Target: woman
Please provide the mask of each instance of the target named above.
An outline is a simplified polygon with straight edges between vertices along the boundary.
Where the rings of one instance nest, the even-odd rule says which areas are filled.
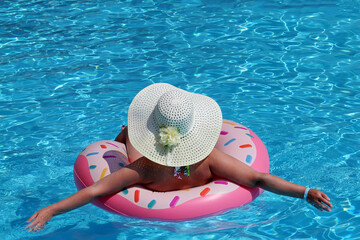
[[[292,183],[270,174],[258,172],[241,162],[215,148],[222,126],[222,116],[220,108],[214,100],[206,96],[192,93],[179,89],[169,84],[160,83],[148,86],[137,94],[130,105],[128,115],[128,127],[123,127],[123,131],[117,136],[116,140],[125,144],[131,164],[111,174],[92,185],[59,202],[37,211],[27,222],[32,222],[25,228],[31,231],[39,230],[54,216],[66,212],[84,205],[99,197],[114,194],[130,186],[138,184],[155,191],[169,191],[189,188],[206,184],[216,177],[225,178],[239,185],[244,185],[250,187],[260,187],[271,192],[296,198],[304,198],[315,207],[322,211],[331,211],[332,205],[327,195],[320,191]],[[186,167],[186,171],[182,171],[181,167]]]

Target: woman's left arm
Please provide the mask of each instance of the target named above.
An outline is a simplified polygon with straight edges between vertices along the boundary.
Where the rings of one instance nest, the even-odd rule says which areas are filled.
[[[227,179],[241,185],[252,187],[259,187],[277,194],[298,198],[303,198],[307,187],[292,183],[271,174],[258,172],[247,165],[236,159],[220,151],[215,148],[209,156],[211,170],[214,174]],[[329,202],[330,200],[327,195],[320,191],[315,189],[310,189],[306,200],[311,204],[320,210],[331,211],[332,204]]]
[[[297,198],[302,198],[306,197],[306,200],[312,205],[318,209],[322,211],[331,211],[332,205],[330,202],[330,198],[324,193],[316,189],[309,189],[307,196],[304,196],[307,188],[303,186],[289,182],[283,179],[278,177],[271,174],[263,173],[259,173],[259,175],[255,185],[257,187],[259,187],[277,194],[289,196]]]

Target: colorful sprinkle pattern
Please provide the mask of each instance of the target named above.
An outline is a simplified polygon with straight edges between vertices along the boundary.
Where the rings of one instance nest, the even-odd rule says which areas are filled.
[[[149,209],[159,209],[174,208],[179,205],[198,197],[205,198],[210,195],[231,192],[240,187],[233,183],[223,180],[217,180],[206,185],[185,190],[178,191],[174,191],[167,193],[154,192],[143,188],[136,187],[132,187],[128,189],[124,189],[118,194],[139,206]],[[114,165],[118,169],[122,168],[130,162],[124,163],[123,159],[119,158],[116,154],[110,154],[109,151],[117,151],[126,158],[126,151],[123,144],[113,141],[99,141],[88,146],[81,154],[87,157],[89,164],[89,170],[92,177],[95,182],[109,174],[115,170]],[[231,148],[235,152],[237,159],[239,155],[245,159],[239,159],[250,166],[256,158],[256,149],[252,141],[254,137],[250,133],[248,129],[236,123],[229,121],[224,121],[223,127],[217,146],[224,148]]]

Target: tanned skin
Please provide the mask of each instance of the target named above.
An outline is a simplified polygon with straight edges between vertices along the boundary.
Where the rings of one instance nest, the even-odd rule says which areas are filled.
[[[127,135],[127,127],[123,127],[122,131],[114,140],[126,144],[127,153],[131,164],[107,176],[90,186],[81,190],[69,197],[56,203],[39,210],[28,219],[29,225],[25,228],[29,231],[37,231],[43,228],[46,223],[54,216],[67,212],[91,202],[97,198],[117,193],[124,189],[133,185],[142,185],[150,190],[163,192],[190,188],[203,185],[209,182],[216,177],[225,178],[239,185],[243,185],[249,187],[259,187],[271,192],[282,195],[298,198],[303,198],[306,187],[292,183],[271,174],[258,172],[245,164],[215,148],[212,151],[204,160],[190,166],[190,176],[181,175],[182,180],[174,177],[174,168],[161,165],[153,162],[142,155],[132,146]],[[308,193],[307,201],[321,211],[331,211],[332,205],[328,196],[324,193],[315,189],[311,189]]]

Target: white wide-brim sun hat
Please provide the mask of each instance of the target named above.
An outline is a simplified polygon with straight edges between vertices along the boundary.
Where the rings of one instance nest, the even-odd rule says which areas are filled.
[[[185,166],[194,164],[206,158],[212,151],[219,137],[222,126],[222,114],[219,105],[211,98],[204,95],[192,93],[186,91],[165,83],[157,83],[149,86],[140,91],[135,97],[130,105],[128,113],[128,133],[129,139],[134,148],[151,161],[162,165],[174,167]]]

